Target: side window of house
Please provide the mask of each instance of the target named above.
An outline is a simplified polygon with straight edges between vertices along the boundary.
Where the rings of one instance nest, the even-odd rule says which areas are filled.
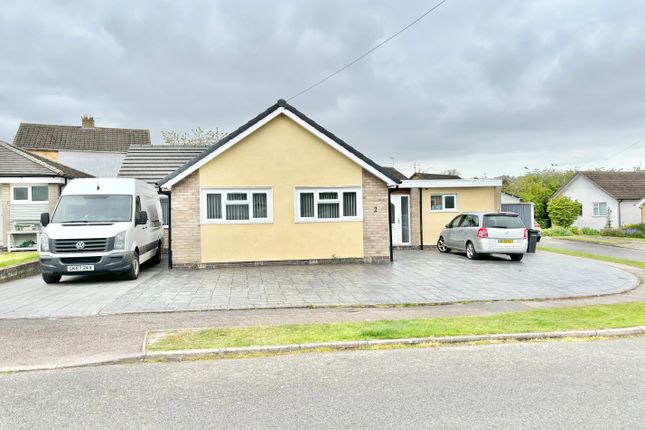
[[[295,207],[296,221],[301,222],[318,222],[340,220],[344,220],[349,221],[362,219],[362,195],[361,188],[332,188],[316,189],[306,188],[296,189]]]
[[[435,194],[436,195],[431,195],[430,199],[431,211],[456,211],[457,207],[457,198],[455,194],[449,194],[445,195]]]
[[[48,194],[48,185],[32,185],[30,186],[14,186],[12,194],[12,200],[18,202],[47,202],[49,197]]]
[[[168,226],[169,212],[169,201],[168,196],[164,195],[160,195],[160,200],[162,212],[162,221],[164,226]]]
[[[224,224],[228,223],[232,224],[239,223],[263,223],[272,222],[272,189],[259,188],[257,189],[203,189],[201,196],[201,213],[202,223],[220,223]]]
[[[596,216],[607,216],[608,211],[607,210],[607,203],[605,202],[594,202],[593,211],[593,215]]]

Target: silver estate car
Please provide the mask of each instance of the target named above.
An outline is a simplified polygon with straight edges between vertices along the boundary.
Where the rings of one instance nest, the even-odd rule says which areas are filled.
[[[527,249],[528,239],[528,232],[518,214],[503,212],[470,212],[460,214],[451,221],[441,233],[437,243],[438,250],[443,253],[449,252],[453,249],[464,251],[469,259],[476,259],[483,254],[508,254],[513,261],[521,261]]]

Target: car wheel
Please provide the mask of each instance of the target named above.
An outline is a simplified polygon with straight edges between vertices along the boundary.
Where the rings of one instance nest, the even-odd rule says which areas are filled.
[[[162,249],[161,242],[159,242],[157,247],[157,251],[155,255],[152,259],[151,263],[154,265],[156,265],[160,263],[162,258]]]
[[[441,236],[438,240],[437,245],[437,249],[442,253],[447,253],[451,251],[451,249],[446,246],[443,236]]]
[[[62,275],[48,274],[44,274],[43,272],[42,277],[43,281],[48,284],[53,284],[58,283],[61,279]]]
[[[126,279],[131,280],[136,280],[138,277],[140,269],[139,258],[139,256],[137,252],[135,252],[132,258],[131,265],[130,263],[130,267],[125,273]]]
[[[512,261],[521,261],[523,258],[524,254],[509,254],[510,257]]]
[[[479,258],[479,254],[476,251],[474,246],[472,242],[468,242],[466,245],[466,255],[468,259],[472,260],[476,260]]]

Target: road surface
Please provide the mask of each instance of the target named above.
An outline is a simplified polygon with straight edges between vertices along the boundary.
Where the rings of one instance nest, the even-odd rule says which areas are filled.
[[[629,259],[629,260],[645,262],[645,250],[621,247],[578,241],[545,237],[540,241],[538,245],[562,249],[617,258]]]
[[[248,359],[126,365],[0,375],[0,428],[138,428],[413,428],[640,428],[645,414],[645,337],[603,341],[524,343],[453,347],[309,354]]]

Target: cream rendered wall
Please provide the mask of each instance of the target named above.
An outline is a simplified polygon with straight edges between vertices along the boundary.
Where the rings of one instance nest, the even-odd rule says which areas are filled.
[[[467,188],[423,189],[423,204],[422,208],[423,224],[423,236],[424,246],[429,245],[435,245],[441,232],[447,223],[460,213],[470,211],[498,211],[501,199],[499,187],[475,187]],[[430,196],[435,194],[455,194],[457,197],[457,207],[455,211],[437,212],[430,212]]]
[[[362,168],[298,125],[287,117],[280,115],[199,169],[199,187],[273,187],[273,224],[201,224],[201,263],[349,258],[363,258],[363,221],[295,223],[294,200],[295,187],[304,186],[362,186]]]

